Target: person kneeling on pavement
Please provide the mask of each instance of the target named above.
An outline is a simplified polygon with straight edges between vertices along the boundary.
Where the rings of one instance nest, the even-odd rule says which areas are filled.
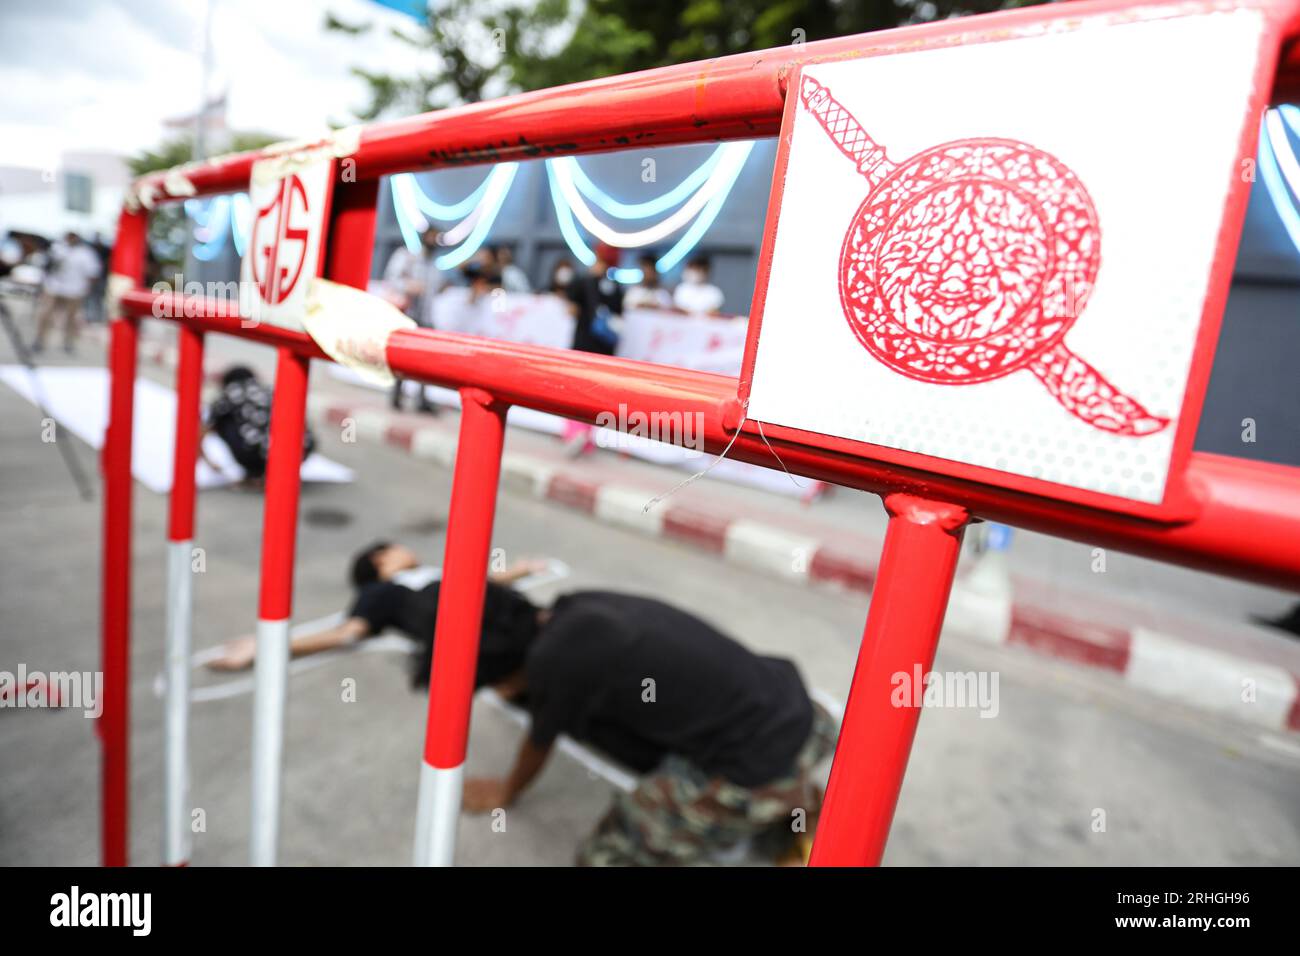
[[[810,772],[832,749],[836,728],[828,712],[812,701],[792,661],[757,655],[700,618],[657,599],[610,591],[580,591],[560,596],[550,608],[539,608],[507,584],[534,569],[521,564],[487,582],[476,682],[525,707],[532,719],[512,767],[503,777],[466,779],[463,806],[471,813],[510,807],[539,775],[561,733],[588,744],[642,775],[633,792],[616,794],[610,809],[576,853],[580,865],[678,865],[710,862],[714,855],[750,840],[756,850],[787,859],[793,846],[807,841],[820,808],[821,793]],[[440,580],[411,580],[420,563],[413,553],[400,545],[378,543],[358,554],[351,569],[356,598],[343,623],[325,632],[293,638],[293,653],[308,653],[375,635],[393,626],[420,644],[413,665],[413,684],[428,686]],[[218,667],[245,667],[252,662],[252,644],[233,642]]]
[[[221,466],[209,458],[203,446],[205,436],[212,432],[225,444],[230,454],[244,472],[240,487],[254,489],[263,487],[269,455],[272,402],[272,389],[260,381],[251,368],[236,364],[225,371],[221,379],[221,393],[208,407],[197,449],[198,457],[206,462],[211,469],[220,473]],[[315,448],[315,439],[309,429],[304,429],[302,457],[305,461]]]

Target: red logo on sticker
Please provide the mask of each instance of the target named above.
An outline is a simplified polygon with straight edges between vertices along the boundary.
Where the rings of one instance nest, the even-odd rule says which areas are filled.
[[[877,360],[910,379],[945,385],[983,383],[1028,367],[1069,412],[1097,429],[1135,437],[1158,433],[1170,423],[1113,386],[1092,366],[1069,350],[1063,340],[1091,296],[1100,262],[1101,228],[1090,195],[1075,174],[1055,156],[1021,142],[994,138],[967,139],[935,146],[896,164],[822,84],[805,76],[800,91],[802,103],[871,186],[855,214],[841,248],[838,288],[844,313],[855,336]]]
[[[310,217],[309,203],[304,186],[296,173],[281,179],[276,196],[264,207],[257,210],[251,237],[251,258],[252,274],[262,300],[271,305],[277,305],[285,301],[295,287],[301,275],[307,255],[310,228],[298,227],[294,223],[309,223]]]

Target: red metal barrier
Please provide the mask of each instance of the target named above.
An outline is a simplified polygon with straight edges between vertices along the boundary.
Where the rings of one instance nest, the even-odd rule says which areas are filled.
[[[302,454],[304,439],[309,360],[283,346],[278,353],[264,499],[260,590],[255,671],[250,857],[254,865],[273,865],[277,846],[284,717],[289,656],[289,621],[292,610],[293,581]]]
[[[898,493],[883,499],[890,517],[862,643],[841,728],[841,736],[810,863],[814,865],[877,865],[883,854],[920,714],[920,707],[893,705],[896,674],[914,676],[919,687],[930,673],[969,514],[961,507]]]
[[[414,858],[417,865],[451,865],[460,806],[461,780],[467,745],[490,547],[508,407],[480,388],[462,389],[461,428],[454,479],[429,688],[424,760],[421,771]]]
[[[883,852],[919,711],[887,705],[890,674],[930,669],[965,522],[975,516],[1270,584],[1300,589],[1300,470],[1194,453],[1186,472],[1189,506],[1173,518],[1140,518],[879,461],[787,435],[771,442],[795,474],[875,492],[884,496],[891,521],[814,853],[814,864],[877,864]],[[362,288],[369,274],[378,176],[406,170],[774,135],[779,130],[789,72],[799,64],[903,45],[959,45],[976,34],[1035,35],[1070,18],[1101,17],[1124,21],[1172,15],[1187,4],[1101,1],[1015,11],[718,59],[513,97],[364,128],[348,151],[352,179],[337,181],[327,231],[326,276]],[[469,715],[470,694],[506,407],[517,404],[587,421],[623,404],[631,412],[701,413],[705,448],[744,461],[773,466],[767,441],[745,426],[735,378],[420,329],[393,332],[384,348],[389,366],[401,376],[459,389],[465,398],[431,684],[416,860],[449,863]],[[245,327],[234,304],[135,289],[122,295],[110,353],[113,389],[105,452],[104,627],[104,861],[127,862],[126,746],[130,592],[130,434],[138,320],[164,311],[193,332],[187,367],[192,369],[198,332],[221,332],[276,346],[279,358],[263,552],[261,618],[284,626],[259,651],[259,677],[280,685],[291,598],[297,474],[308,359],[328,357],[305,333],[266,324]],[[254,163],[275,149],[187,166],[141,180],[135,193],[147,208],[155,202],[246,189]],[[1286,24],[1290,45],[1281,53],[1275,96],[1300,90],[1300,61],[1295,44],[1300,12],[1297,0],[1261,0],[1256,4]],[[141,284],[146,208],[132,207],[123,216],[112,271]],[[277,730],[259,748],[260,812],[274,817],[278,783]],[[273,861],[274,822],[254,820],[254,860]],[[277,724],[283,715],[273,707],[258,715],[258,726]],[[172,517],[186,510],[184,483],[177,483]],[[180,405],[189,416],[193,399],[187,390]]]
[[[200,436],[204,334],[196,329],[183,326],[178,330],[177,401],[173,476],[173,485],[169,501],[164,750],[164,864],[174,866],[184,865],[189,858],[190,826],[188,799],[188,713],[190,676],[193,575],[193,550],[196,484],[195,464],[199,448]]]
[[[797,474],[883,495],[895,490],[959,504],[974,515],[1032,530],[1282,588],[1300,587],[1300,519],[1295,492],[1300,485],[1300,469],[1204,453],[1194,453],[1188,475],[1195,497],[1195,513],[1179,523],[1159,523],[1054,502],[956,478],[933,476],[862,459],[831,455],[792,442],[771,440],[784,462]],[[507,402],[593,423],[599,414],[624,402],[629,413],[669,410],[704,416],[702,438],[706,451],[719,454],[731,440],[741,415],[735,398],[736,380],[724,375],[422,329],[393,333],[386,352],[390,366],[400,375],[453,388],[480,387]],[[304,333],[266,325],[244,330],[230,306],[223,302],[202,303],[167,293],[136,291],[122,296],[122,311],[137,316],[152,315],[155,299],[163,312],[176,312],[185,300],[191,313],[180,322],[211,332],[234,335],[273,346],[288,346],[307,356],[328,360],[328,356]],[[760,435],[742,430],[727,457],[772,468],[776,462]]]
[[[138,317],[116,317],[111,326],[109,360],[111,379],[109,413],[102,459],[104,486],[102,564],[101,652],[104,672],[103,712],[97,727],[102,745],[101,814],[103,864],[118,867],[128,864],[129,678],[131,591],[132,493],[131,461],[133,438],[134,387],[138,346]],[[144,281],[146,222],[144,216],[122,213],[111,261],[112,272],[137,285]]]

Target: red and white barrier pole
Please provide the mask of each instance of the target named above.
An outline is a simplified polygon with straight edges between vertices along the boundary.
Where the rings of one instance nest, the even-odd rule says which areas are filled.
[[[193,546],[195,503],[195,474],[200,428],[204,333],[180,324],[176,395],[177,399],[173,478],[169,504],[167,567],[164,728],[164,805],[163,864],[173,867],[187,864],[190,856],[188,730],[193,591]]]
[[[430,678],[424,758],[420,773],[414,858],[416,866],[451,866],[454,857],[456,828],[461,806],[465,758],[501,460],[507,407],[479,388],[461,389],[462,411]]]
[[[106,866],[125,866],[129,861],[129,664],[130,652],[133,417],[139,318],[120,316],[113,302],[108,362],[110,380],[109,413],[101,462],[104,482],[101,597],[101,653],[104,684],[101,715],[97,727],[102,746],[101,819],[102,862]],[[111,261],[110,289],[120,280],[139,286],[143,281],[147,219],[143,213],[122,211]]]
[[[895,493],[884,498],[890,516],[872,599],[810,861],[813,866],[878,866],[884,851],[920,713],[910,694],[904,706],[895,706],[896,675],[905,675],[909,683],[930,673],[960,551],[962,535],[969,517],[962,507]]]
[[[274,866],[277,853],[284,722],[289,654],[289,619],[291,614],[295,548],[309,360],[284,346],[278,352],[265,486],[259,615],[256,637],[253,728],[250,856],[252,865]]]
[[[110,332],[109,360],[110,378],[109,417],[102,459],[104,482],[104,524],[102,618],[103,704],[99,730],[103,750],[102,785],[103,864],[107,866],[124,866],[128,864],[129,754],[129,667],[130,651],[132,488],[131,466],[134,401],[139,319],[123,318],[113,323]]]

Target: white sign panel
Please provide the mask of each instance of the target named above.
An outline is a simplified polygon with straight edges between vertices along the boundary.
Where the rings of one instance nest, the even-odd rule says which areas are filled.
[[[307,289],[310,281],[321,273],[324,226],[331,194],[333,170],[331,158],[321,157],[305,162],[290,162],[280,157],[254,163],[249,192],[253,215],[246,252],[241,267],[242,306],[247,319],[302,330],[307,303]]]
[[[1254,10],[1089,27],[1022,38],[808,65],[789,92],[799,100],[787,116],[788,153],[748,407],[751,419],[959,462],[1142,502],[1161,502],[1225,208],[1249,106],[1264,21]]]

